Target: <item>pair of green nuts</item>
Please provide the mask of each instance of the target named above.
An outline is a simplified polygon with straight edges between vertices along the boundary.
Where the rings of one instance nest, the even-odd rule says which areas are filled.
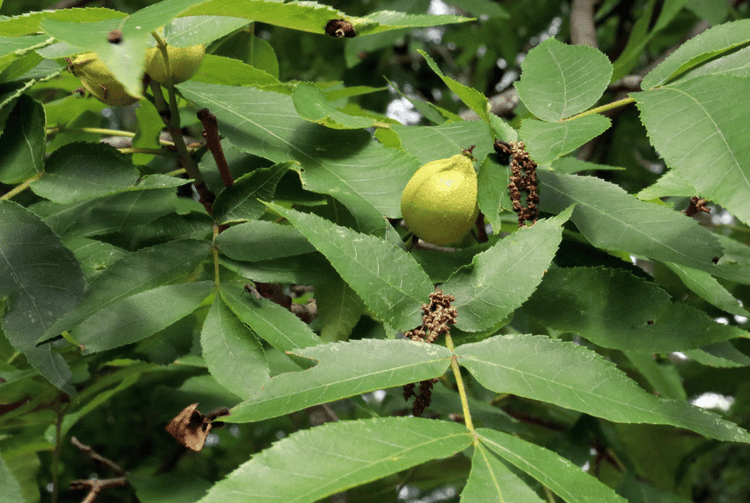
[[[79,77],[84,88],[101,101],[108,105],[117,107],[128,106],[137,102],[140,98],[130,95],[94,52],[77,55],[70,63],[69,67],[73,74]],[[188,80],[196,74],[203,61],[205,54],[205,46],[202,44],[189,47],[177,47],[167,46],[168,57],[172,74],[172,83],[177,84]],[[152,79],[162,84],[167,82],[168,74],[162,52],[158,47],[147,49],[145,70]]]

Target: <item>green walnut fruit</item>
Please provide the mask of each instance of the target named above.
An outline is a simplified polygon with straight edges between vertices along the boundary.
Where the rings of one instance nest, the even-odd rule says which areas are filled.
[[[169,62],[172,72],[172,80],[173,84],[178,84],[186,81],[193,77],[201,67],[205,54],[205,45],[200,44],[195,46],[185,47],[177,47],[167,46],[167,50]],[[152,79],[162,84],[166,83],[168,73],[164,61],[162,51],[157,47],[147,49],[146,58],[146,71]]]
[[[91,52],[78,55],[70,62],[69,68],[73,74],[80,78],[83,87],[98,99],[109,106],[120,107],[132,105],[137,102],[140,98],[128,94],[121,82],[119,82],[95,53]]]
[[[478,214],[477,197],[478,190],[477,179],[470,152],[466,151],[450,158],[428,162],[417,170],[407,184],[402,194],[401,203],[402,216],[411,231],[422,240],[438,245],[449,245],[459,243],[473,227]]]

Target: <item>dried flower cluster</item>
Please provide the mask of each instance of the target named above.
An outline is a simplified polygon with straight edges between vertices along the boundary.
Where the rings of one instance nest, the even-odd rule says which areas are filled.
[[[440,334],[450,332],[449,324],[455,324],[457,317],[457,313],[455,308],[450,304],[456,300],[454,296],[446,294],[440,290],[435,290],[430,295],[430,304],[422,304],[423,318],[423,323],[422,327],[406,332],[404,336],[414,341],[433,343]]]
[[[524,142],[512,142],[508,143],[496,140],[493,148],[501,159],[510,158],[512,173],[508,186],[513,207],[518,216],[518,227],[524,226],[526,221],[536,222],[538,215],[538,207],[539,197],[537,192],[538,186],[536,171],[537,165],[525,150]],[[525,199],[525,207],[521,204],[522,192],[526,194]]]
[[[450,331],[449,324],[455,324],[457,319],[457,310],[450,304],[456,300],[454,296],[446,294],[438,289],[430,293],[430,303],[422,305],[423,317],[423,323],[422,327],[406,332],[404,337],[420,342],[433,343],[441,333],[446,333]],[[412,412],[415,417],[419,417],[431,401],[431,390],[437,378],[420,382],[419,390],[415,393],[415,383],[404,385],[403,392],[404,399],[408,401],[411,396],[415,396]]]
[[[418,392],[414,394],[415,382],[404,386],[404,399],[408,401],[411,396],[415,396],[415,400],[412,409],[412,413],[414,417],[420,417],[424,411],[426,407],[430,405],[431,401],[431,393],[434,383],[438,381],[437,377],[432,379],[421,381]]]

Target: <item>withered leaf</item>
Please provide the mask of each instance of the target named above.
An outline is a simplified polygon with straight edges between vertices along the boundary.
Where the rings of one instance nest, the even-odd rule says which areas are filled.
[[[225,407],[220,408],[206,415],[197,410],[198,403],[194,403],[184,409],[168,423],[165,429],[169,433],[183,445],[195,451],[200,451],[205,444],[206,439],[212,427],[216,427],[223,426],[223,423],[211,423],[217,416],[229,415],[229,409]]]

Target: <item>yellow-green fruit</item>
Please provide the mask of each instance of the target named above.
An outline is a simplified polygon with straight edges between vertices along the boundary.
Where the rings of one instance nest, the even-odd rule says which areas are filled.
[[[178,84],[186,81],[193,77],[201,67],[205,54],[205,46],[202,44],[189,47],[177,47],[167,46],[167,50],[170,66],[172,70],[172,78],[173,84]],[[165,66],[162,51],[157,47],[147,49],[146,58],[146,71],[152,79],[162,84],[167,82],[167,70]]]
[[[122,107],[131,105],[137,102],[140,98],[128,94],[123,84],[119,82],[95,53],[91,52],[76,56],[71,62],[69,67],[73,74],[79,77],[84,88],[101,101],[110,106]]]
[[[469,155],[459,154],[447,159],[436,160],[427,163],[418,169],[407,184],[402,194],[401,203],[402,216],[411,231],[422,240],[438,245],[457,244],[472,228],[478,215],[477,196],[477,176]]]

